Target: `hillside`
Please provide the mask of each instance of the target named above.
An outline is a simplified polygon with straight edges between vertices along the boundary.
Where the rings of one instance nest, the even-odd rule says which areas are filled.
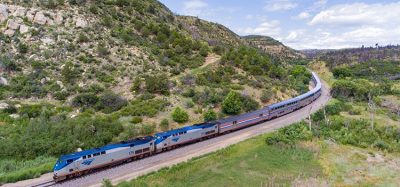
[[[33,177],[50,170],[55,158],[62,154],[103,145],[178,127],[254,110],[268,104],[291,97],[307,90],[310,76],[304,67],[291,65],[278,60],[272,60],[270,56],[249,45],[224,26],[189,17],[176,16],[166,7],[156,0],[140,1],[114,0],[108,1],[90,1],[80,0],[58,1],[12,1],[0,0],[0,150],[0,184]],[[241,106],[232,112],[223,103],[231,95]]]
[[[306,57],[302,54],[302,53],[284,45],[280,42],[272,38],[267,36],[251,35],[249,36],[244,36],[243,39],[250,45],[260,49],[267,53],[279,58],[284,59],[298,59]]]

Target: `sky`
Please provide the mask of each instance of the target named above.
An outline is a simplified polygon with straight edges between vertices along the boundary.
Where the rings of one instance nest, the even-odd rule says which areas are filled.
[[[366,46],[385,45],[391,44],[394,45],[400,44],[400,0],[360,0],[356,1],[342,0],[232,0],[162,0],[160,1],[172,10],[175,14],[196,16],[205,20],[219,23],[226,26],[233,31],[241,36],[254,34],[270,36],[295,49],[334,49]]]

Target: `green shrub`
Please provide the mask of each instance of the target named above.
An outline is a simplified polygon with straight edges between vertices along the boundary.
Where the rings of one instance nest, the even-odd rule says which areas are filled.
[[[185,111],[179,107],[178,107],[176,108],[175,108],[171,116],[172,116],[172,118],[175,122],[182,123],[187,122],[189,120],[189,116],[186,111]]]
[[[203,118],[204,116],[204,121],[206,122],[216,120],[217,118],[217,113],[213,110],[209,109],[211,110],[208,110],[208,111],[204,113]]]
[[[95,94],[91,93],[85,93],[78,95],[73,98],[72,101],[72,106],[77,107],[92,107],[96,105],[99,100],[99,99]]]
[[[109,113],[120,110],[120,109],[128,104],[127,100],[124,98],[112,92],[106,92],[99,97],[99,100],[96,107],[97,107],[98,110],[101,110],[106,113]]]
[[[161,130],[165,131],[169,129],[169,123],[168,119],[163,119],[160,123]]]
[[[246,96],[244,97],[242,97],[242,99],[243,107],[244,111],[248,112],[256,110],[260,107],[258,102],[251,98],[252,97]]]
[[[28,52],[28,45],[24,44],[25,43],[20,43],[18,46],[18,48],[19,52],[24,54]]]
[[[150,135],[155,132],[155,125],[143,124],[141,128],[140,133],[143,135]]]
[[[270,101],[274,94],[272,91],[273,90],[268,89],[267,90],[263,90],[261,95],[260,100],[264,103],[266,103]]]
[[[241,96],[238,93],[231,91],[225,98],[222,103],[222,108],[225,113],[230,114],[239,114],[241,110],[243,105]]]
[[[142,117],[136,116],[134,116],[131,120],[132,123],[135,124],[141,123],[143,121]]]
[[[146,86],[146,90],[151,93],[157,94],[161,94],[168,95],[169,93],[169,82],[168,77],[166,74],[163,74],[159,75],[155,75],[147,76],[145,80]]]
[[[335,78],[340,78],[351,77],[353,74],[350,68],[334,68],[332,71],[333,74]]]
[[[83,33],[79,33],[78,38],[77,42],[78,41],[80,43],[85,43],[90,41],[88,36],[87,35]]]

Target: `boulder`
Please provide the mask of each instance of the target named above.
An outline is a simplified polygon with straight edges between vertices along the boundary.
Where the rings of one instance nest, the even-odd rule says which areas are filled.
[[[5,103],[0,103],[0,110],[7,109],[9,106],[9,104]]]
[[[11,37],[15,34],[15,30],[9,29],[8,29],[4,31],[4,34],[7,36]]]
[[[48,18],[46,22],[46,24],[50,26],[55,25],[54,21],[52,19]]]
[[[14,19],[9,19],[7,22],[7,28],[10,29],[14,30],[18,30],[20,26],[23,21],[21,18],[12,18]]]
[[[87,21],[82,18],[77,18],[76,21],[76,27],[79,28],[83,28],[87,27]]]
[[[0,4],[0,23],[3,23],[6,19],[7,21],[8,15],[8,7],[6,5],[2,4]]]
[[[9,85],[9,84],[6,78],[2,77],[0,77],[0,85]]]
[[[53,39],[46,37],[44,38],[41,39],[41,40],[44,44],[49,45],[54,44],[55,43]]]
[[[57,14],[56,16],[55,14],[54,21],[57,25],[59,25],[63,23],[63,19],[64,19],[61,13],[57,13]]]
[[[11,114],[9,115],[10,117],[15,119],[20,117],[20,115],[18,114]]]
[[[34,17],[34,20],[33,21],[38,24],[42,25],[46,24],[47,19],[45,15],[44,16],[43,12],[37,12]]]
[[[21,17],[25,16],[26,10],[26,9],[22,7],[20,7],[16,8],[16,10],[11,14],[15,17]]]
[[[23,24],[21,24],[19,30],[21,34],[24,34],[30,31],[29,30],[30,27]]]
[[[36,10],[29,10],[26,14],[27,19],[32,22],[34,21],[34,17],[35,17]]]

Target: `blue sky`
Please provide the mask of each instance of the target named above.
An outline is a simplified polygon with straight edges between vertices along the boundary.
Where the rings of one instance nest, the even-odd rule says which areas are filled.
[[[400,44],[400,1],[390,0],[375,1],[369,0],[350,1],[342,0],[302,0],[300,1],[290,0],[179,0],[160,0],[175,13],[181,15],[192,15],[210,21],[220,23],[228,27],[239,35],[257,34],[271,36],[287,45],[296,49],[335,48],[360,47],[361,45],[372,46],[379,42],[380,45],[395,44]]]

